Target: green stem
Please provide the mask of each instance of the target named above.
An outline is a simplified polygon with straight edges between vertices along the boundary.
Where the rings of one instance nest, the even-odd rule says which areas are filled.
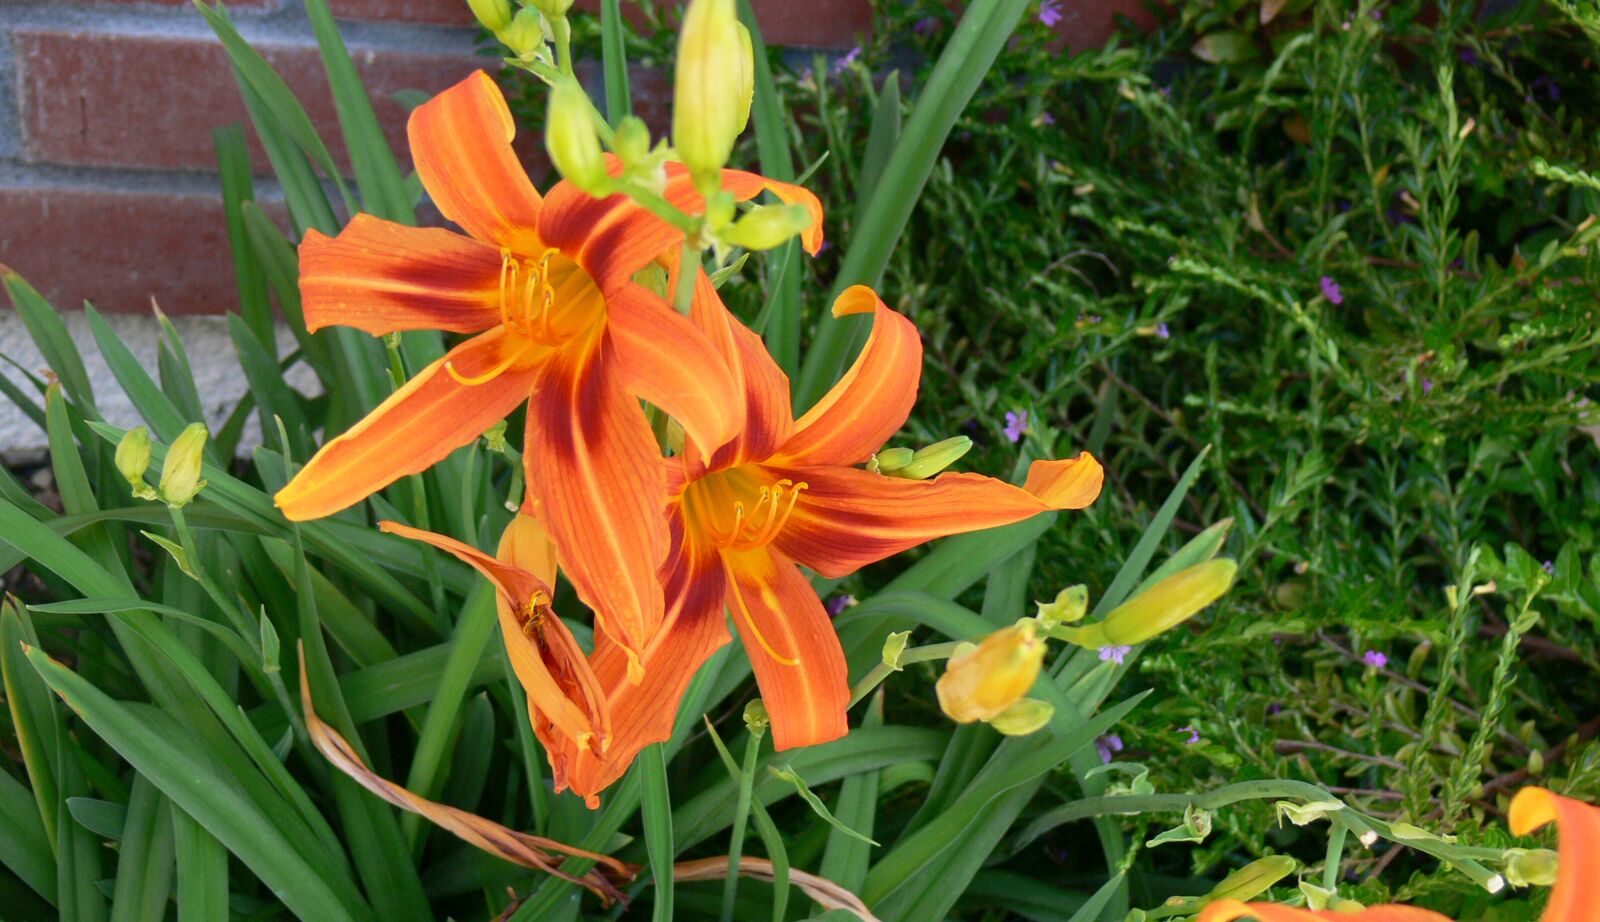
[[[740,774],[737,805],[733,820],[729,850],[729,871],[725,880],[721,922],[732,922],[738,883],[738,874],[750,808],[756,764],[764,732],[754,732],[749,737]]]
[[[951,658],[960,642],[948,642],[907,649],[900,654],[898,667],[879,662],[853,687],[851,700],[847,706],[847,710],[863,700],[892,673],[898,671],[906,665],[913,663]]]

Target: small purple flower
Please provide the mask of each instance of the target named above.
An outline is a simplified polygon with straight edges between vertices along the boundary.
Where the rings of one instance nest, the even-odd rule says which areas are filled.
[[[840,614],[847,608],[857,604],[857,599],[851,595],[846,594],[844,595],[836,595],[828,599],[825,605],[826,610],[831,617],[836,617]]]
[[[1170,338],[1170,330],[1166,322],[1162,321],[1156,325],[1155,333],[1157,337],[1164,340]]]
[[[1554,578],[1556,571],[1553,561],[1547,560],[1542,563],[1543,570],[1550,576]]]
[[[831,73],[836,76],[843,73],[846,70],[860,57],[862,50],[860,46],[855,46],[849,50],[846,54],[835,61],[831,68]]]
[[[1176,732],[1189,734],[1188,738],[1184,741],[1186,745],[1193,745],[1199,742],[1201,738],[1197,730],[1191,726],[1186,726],[1178,728]]]
[[[939,29],[940,22],[937,17],[929,16],[918,20],[913,26],[913,31],[917,34],[923,36],[927,36],[932,34]]]
[[[1124,746],[1123,741],[1115,734],[1108,734],[1098,737],[1095,741],[1095,745],[1103,763],[1109,763],[1113,760],[1114,754],[1123,750]]]
[[[1059,0],[1041,0],[1040,8],[1038,14],[1038,19],[1040,23],[1047,27],[1053,28],[1064,19]]]
[[[1388,662],[1388,658],[1384,653],[1373,650],[1368,650],[1363,655],[1362,660],[1367,665],[1376,668],[1384,668]]]
[[[1028,412],[1023,410],[1013,412],[1009,411],[1005,413],[1005,421],[1004,434],[1012,444],[1019,443],[1028,427]]]
[[[1320,288],[1323,295],[1327,300],[1336,306],[1342,304],[1343,300],[1342,290],[1338,283],[1328,276],[1322,276],[1319,282]]]
[[[1103,662],[1109,661],[1122,666],[1126,655],[1131,651],[1131,646],[1123,645],[1109,645],[1098,648],[1098,659]]]

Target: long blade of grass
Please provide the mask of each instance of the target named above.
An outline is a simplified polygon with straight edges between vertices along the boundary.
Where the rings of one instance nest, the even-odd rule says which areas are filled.
[[[901,137],[888,161],[844,257],[835,281],[834,295],[853,284],[878,285],[891,254],[903,232],[947,137],[1032,0],[976,0],[970,3],[918,97]],[[816,338],[807,352],[795,389],[795,407],[810,407],[847,366],[863,340],[867,329],[856,317],[836,318],[820,318]]]

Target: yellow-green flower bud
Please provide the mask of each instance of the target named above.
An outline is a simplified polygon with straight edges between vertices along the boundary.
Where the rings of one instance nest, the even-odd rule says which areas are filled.
[[[584,191],[599,198],[609,183],[600,143],[593,121],[592,108],[585,92],[575,80],[569,78],[558,81],[551,91],[546,131],[546,145],[552,161],[562,176]]]
[[[1046,648],[1046,641],[1036,635],[1032,620],[1025,620],[992,633],[973,649],[959,653],[949,660],[945,671],[936,684],[936,693],[942,710],[959,724],[995,718],[1026,694],[1038,678]]]
[[[1227,899],[1247,901],[1265,892],[1280,880],[1292,873],[1298,865],[1294,858],[1283,855],[1275,855],[1258,859],[1230,874],[1207,894],[1207,901]]]
[[[1144,592],[1118,606],[1102,621],[1080,627],[1058,627],[1053,630],[1052,635],[1080,646],[1095,649],[1103,647],[1140,644],[1182,623],[1224,594],[1231,584],[1238,566],[1232,559],[1218,558],[1185,569],[1160,581]]]
[[[875,454],[868,462],[867,469],[872,472],[888,474],[901,468],[910,463],[915,456],[915,450],[902,447],[894,447],[885,449]]]
[[[1088,606],[1088,591],[1086,586],[1081,584],[1062,589],[1051,603],[1037,602],[1037,619],[1047,628],[1057,625],[1077,622],[1085,616]]]
[[[1548,849],[1527,849],[1513,848],[1506,851],[1505,879],[1512,885],[1517,887],[1534,886],[1553,886],[1557,880],[1558,862],[1558,854]]]
[[[770,724],[770,716],[761,698],[754,698],[744,707],[743,718],[749,731],[753,734],[764,733]]]
[[[487,30],[492,33],[499,33],[511,24],[513,13],[509,0],[468,0],[468,4],[477,21]]]
[[[955,463],[971,449],[973,443],[968,436],[956,436],[918,450],[911,462],[892,472],[891,476],[920,480],[936,475]]]
[[[117,469],[128,482],[136,498],[154,500],[158,498],[156,492],[143,480],[151,459],[151,442],[146,427],[140,426],[128,431],[118,443],[114,459]]]
[[[755,208],[737,221],[721,236],[726,243],[753,251],[765,251],[781,245],[806,230],[811,224],[810,213],[801,205],[774,205]]]
[[[176,438],[168,449],[159,486],[160,499],[170,506],[179,507],[189,504],[206,483],[200,477],[202,466],[202,457],[208,434],[205,424],[197,422],[191,424]]]
[[[538,9],[530,7],[524,7],[516,11],[509,24],[496,34],[502,43],[518,58],[532,58],[543,48],[546,42],[544,29]]]
[[[735,0],[691,0],[684,16],[677,51],[673,127],[673,143],[681,160],[686,164],[703,194],[720,184],[719,171],[727,161],[736,138],[747,119],[750,102],[745,90],[745,73],[753,73],[749,40],[737,22]]]
[[[1010,736],[1022,736],[1032,734],[1047,725],[1054,715],[1054,705],[1047,701],[1031,698],[1021,698],[987,722],[1000,733]]]

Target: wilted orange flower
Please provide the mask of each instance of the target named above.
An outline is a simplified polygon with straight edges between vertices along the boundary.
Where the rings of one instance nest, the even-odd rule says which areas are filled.
[[[376,335],[423,328],[475,335],[420,372],[357,425],[325,445],[275,499],[286,516],[298,520],[329,515],[406,475],[427,469],[530,399],[525,450],[530,500],[562,548],[563,562],[579,594],[626,650],[638,651],[660,622],[664,603],[654,573],[668,551],[668,535],[661,511],[667,492],[659,451],[637,397],[660,407],[680,422],[692,443],[710,448],[726,441],[738,427],[742,395],[709,338],[658,296],[632,280],[635,272],[680,244],[683,233],[620,195],[598,200],[563,181],[542,199],[512,152],[513,118],[495,83],[481,70],[418,108],[409,119],[409,139],[419,175],[439,210],[467,233],[414,228],[358,214],[336,238],[309,231],[301,247],[301,289],[309,329],[342,324]],[[767,190],[808,207],[816,217],[804,240],[813,253],[821,244],[820,204],[805,190],[726,170],[723,185],[740,200]],[[669,170],[665,199],[691,212],[704,207],[681,166]]]
[[[1557,825],[1559,862],[1556,879],[1540,922],[1600,922],[1600,899],[1596,889],[1600,884],[1600,807],[1561,796],[1540,787],[1527,787],[1520,790],[1510,804],[1509,825],[1515,835],[1526,835],[1553,821]],[[1376,906],[1359,912],[1315,911],[1266,904],[1224,900],[1208,905],[1197,918],[1197,922],[1231,922],[1243,918],[1253,918],[1260,922],[1451,922],[1447,917],[1431,911],[1399,905]]]
[[[797,563],[834,578],[933,538],[1011,523],[1044,511],[1087,506],[1099,493],[1103,471],[1093,457],[1034,463],[1024,488],[974,474],[949,473],[928,482],[893,478],[852,466],[865,461],[903,424],[915,399],[921,368],[921,345],[916,328],[862,285],[848,290],[834,306],[835,315],[875,312],[873,333],[852,368],[817,405],[796,421],[791,414],[789,383],[753,333],[718,311],[715,292],[702,272],[692,318],[733,356],[746,393],[746,418],[740,435],[708,457],[689,447],[683,457],[665,460],[673,481],[668,511],[673,547],[661,574],[672,622],[647,653],[680,671],[673,688],[623,687],[617,668],[603,669],[598,639],[594,665],[615,717],[615,742],[604,758],[576,752],[572,777],[575,790],[598,791],[622,774],[636,746],[668,737],[675,703],[690,675],[726,638],[723,611],[726,606],[749,651],[778,749],[824,742],[845,734],[849,691],[843,653],[827,615]],[[639,735],[623,744],[625,721],[640,720]]]

